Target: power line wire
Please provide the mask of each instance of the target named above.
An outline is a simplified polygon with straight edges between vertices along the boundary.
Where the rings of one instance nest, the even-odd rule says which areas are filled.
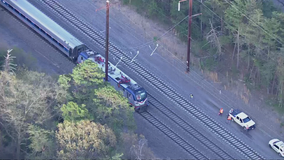
[[[172,27],[166,31],[166,32],[161,35],[162,36],[157,37],[157,39],[159,39],[163,37],[177,26],[181,23],[187,18],[188,18],[188,15],[185,17],[177,23]],[[153,43],[156,41],[154,40],[150,41],[149,41],[139,46],[133,47],[130,48],[136,49],[147,46],[148,44]]]
[[[253,23],[257,26],[263,31],[270,36],[276,40],[281,44],[283,45],[283,43],[279,41],[277,37],[275,37],[270,33],[267,32],[263,27],[262,25],[261,27],[261,25],[257,23],[253,20],[243,13],[238,10],[242,10],[238,8],[231,2],[231,3],[227,1],[229,0],[225,0],[227,3],[237,11],[247,18],[247,19]]]

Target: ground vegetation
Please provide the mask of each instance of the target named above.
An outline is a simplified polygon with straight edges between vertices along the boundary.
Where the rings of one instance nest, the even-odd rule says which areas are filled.
[[[284,41],[283,37],[284,31],[284,13],[274,5],[272,1],[260,0],[198,0],[193,2],[193,15],[201,13],[203,14],[192,18],[192,26],[191,37],[193,41],[192,52],[195,58],[200,61],[191,63],[196,64],[203,70],[207,70],[220,73],[231,77],[236,80],[240,79],[245,82],[246,86],[250,89],[256,89],[264,93],[273,99],[274,105],[284,111],[283,103],[284,97],[283,90],[284,92],[283,47]],[[180,39],[187,42],[188,20],[188,1],[181,2],[181,7],[179,12],[177,8],[179,0],[158,0],[154,1],[148,0],[122,0],[123,4],[135,6],[138,12],[145,16],[163,24],[175,32]],[[152,37],[158,40],[159,37]]]
[[[108,83],[103,80],[104,74],[96,64],[89,60],[76,66],[71,74],[54,77],[41,73],[35,71],[31,71],[16,61],[16,57],[6,51],[2,51],[2,70],[0,70],[0,145],[1,152],[0,158],[21,159],[25,158],[30,159],[92,159],[97,158],[102,159],[119,159],[128,158],[145,159],[154,158],[153,154],[147,146],[147,140],[142,136],[135,135],[135,124],[133,108],[129,107],[128,101]],[[137,148],[137,145],[142,147]]]

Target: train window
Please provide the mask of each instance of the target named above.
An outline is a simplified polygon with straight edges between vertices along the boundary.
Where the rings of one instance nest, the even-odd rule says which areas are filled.
[[[127,95],[128,99],[132,99],[132,95],[131,94],[127,92]]]
[[[141,89],[137,91],[136,90],[135,94],[137,101],[142,101],[146,99],[147,98],[147,94],[145,90],[143,89]]]

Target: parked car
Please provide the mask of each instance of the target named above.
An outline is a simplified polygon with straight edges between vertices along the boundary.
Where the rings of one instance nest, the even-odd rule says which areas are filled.
[[[269,141],[269,145],[272,149],[276,151],[276,154],[277,152],[280,156],[284,157],[284,142],[279,140],[280,139],[273,139]]]
[[[237,109],[233,109],[235,110],[231,110],[229,113],[229,114],[232,118],[232,121],[234,121],[238,124],[243,128],[246,130],[254,129],[255,127],[255,123],[248,115],[241,111]]]

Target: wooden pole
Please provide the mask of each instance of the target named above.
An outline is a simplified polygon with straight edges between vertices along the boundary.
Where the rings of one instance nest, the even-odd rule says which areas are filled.
[[[190,57],[191,41],[191,29],[192,13],[192,0],[189,0],[189,9],[188,14],[189,18],[188,23],[188,41],[187,56],[187,74],[190,70]]]
[[[109,0],[107,0],[106,3],[106,47],[105,52],[106,56],[105,61],[105,81],[108,81],[108,60],[109,44]]]

